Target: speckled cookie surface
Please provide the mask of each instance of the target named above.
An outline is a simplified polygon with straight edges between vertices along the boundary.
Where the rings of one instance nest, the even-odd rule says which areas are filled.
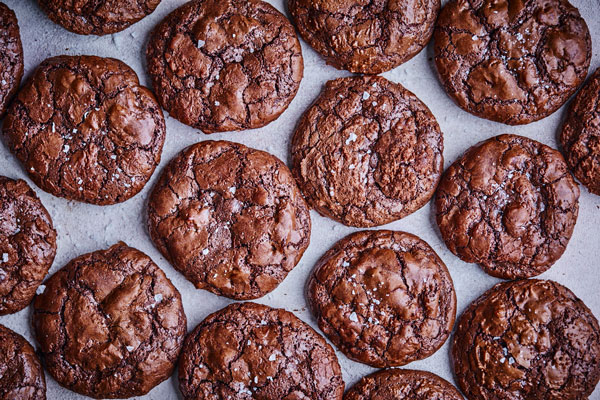
[[[436,196],[436,219],[442,236],[448,248],[465,262],[477,262],[490,275],[506,279],[531,277],[546,271],[563,254],[570,239],[578,216],[579,187],[571,175],[562,156],[558,151],[531,139],[515,135],[500,135],[475,145],[449,167],[442,178]]]
[[[309,326],[287,311],[253,303],[235,303],[210,315],[187,336],[179,364],[179,386],[185,400],[199,399],[208,400],[229,399],[247,400],[252,399],[277,400],[313,399],[328,400],[341,400],[344,388],[341,372],[335,353],[326,341]]]
[[[339,69],[345,69],[355,73],[378,74],[389,70],[409,60],[424,48],[432,36],[434,24],[440,8],[440,0],[393,0],[389,1],[345,0],[288,0],[289,10],[302,37],[332,65]]]
[[[258,0],[205,0],[201,1],[190,1],[169,14],[153,31],[147,50],[147,64],[155,91],[162,105],[173,117],[186,124],[208,133],[256,128],[261,127],[276,119],[288,106],[296,94],[303,74],[303,62],[300,45],[293,26],[281,13],[268,3]]]
[[[56,251],[56,233],[50,216],[34,192],[24,180],[13,180],[0,175],[0,315],[10,314],[21,310],[27,306],[32,300],[38,287],[46,275],[54,259]]]
[[[459,391],[451,384],[437,375],[424,371],[397,369],[389,369],[376,372],[363,378],[347,391],[343,400],[464,400]]]
[[[307,284],[307,301],[322,331],[339,349],[351,359],[376,367],[400,366],[432,355],[443,345],[452,330],[456,312],[456,298],[451,277],[444,263],[427,243],[412,234],[383,230],[356,232],[339,241],[320,259]]]
[[[20,335],[0,324],[0,399],[5,400],[46,400],[46,386],[44,372],[41,364],[37,356],[33,347]]]
[[[486,292],[469,307],[459,319],[452,350],[454,369],[458,384],[469,400],[573,400],[587,399],[600,379],[600,330],[596,319],[588,308],[567,288],[553,281],[523,280],[498,284]]]
[[[56,381],[68,389],[95,398],[124,398],[144,395],[152,388],[171,376],[182,346],[186,329],[186,318],[179,293],[159,267],[145,254],[120,242],[106,250],[101,250],[83,255],[74,259],[45,282],[34,302],[33,327],[46,368]]]
[[[227,141],[204,141],[186,148],[169,163],[151,194],[148,207],[149,230],[153,241],[165,257],[198,288],[235,299],[247,299],[258,298],[275,289],[299,261],[309,244],[311,223],[308,208],[288,168],[277,158],[265,152]]]
[[[42,0],[37,0],[40,6],[52,21],[75,33],[87,35],[104,35],[119,32],[152,13],[162,0]]]
[[[571,106],[559,137],[567,163],[576,178],[594,194],[600,195],[600,67],[594,73],[584,87],[577,95]]]
[[[553,113],[564,104],[586,77],[592,54],[591,38],[586,24],[575,7],[565,0],[525,0],[516,2],[507,0],[450,0],[440,12],[434,33],[436,66],[443,87],[460,107],[476,116],[512,125],[525,124],[541,119]]]
[[[23,51],[18,22],[15,13],[3,3],[0,2],[0,118],[4,116],[8,104],[11,99],[18,89],[23,75],[24,62],[23,57]]]
[[[3,129],[3,133],[11,150],[21,162],[32,180],[44,190],[56,196],[100,205],[115,204],[129,199],[141,190],[159,163],[166,132],[162,111],[151,92],[140,84],[134,71],[120,60],[90,56],[60,56],[45,60],[36,70],[20,91],[8,110]]]
[[[421,208],[432,196],[440,178],[443,166],[443,137],[436,120],[427,107],[413,94],[400,85],[381,77],[369,77],[364,76],[337,79],[328,82],[318,99],[304,114],[292,139],[291,153],[292,169],[309,204],[320,213],[350,226],[367,227],[381,225],[401,218]]]

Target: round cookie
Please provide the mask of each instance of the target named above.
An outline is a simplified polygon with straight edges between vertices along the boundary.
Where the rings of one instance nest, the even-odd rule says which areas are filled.
[[[577,95],[571,106],[559,138],[567,164],[577,179],[592,193],[600,196],[600,68],[598,68],[583,88]]]
[[[78,393],[95,398],[124,398],[144,395],[154,387],[171,376],[179,355],[186,331],[186,318],[179,293],[161,269],[145,254],[120,242],[107,249],[85,254],[72,260],[45,282],[34,302],[33,327],[46,368],[56,381],[65,387]]]
[[[155,92],[162,106],[175,118],[183,123],[208,133],[259,128],[276,119],[288,106],[296,94],[303,74],[303,62],[300,45],[292,24],[271,5],[261,0],[205,0],[188,2],[168,15],[152,32],[147,50],[147,64]]]
[[[592,54],[591,38],[586,24],[575,7],[566,0],[525,0],[517,2],[506,0],[450,0],[443,8],[438,18],[434,32],[434,49],[436,66],[443,87],[458,105],[466,111],[480,117],[511,125],[526,124],[546,117],[562,106],[584,80],[587,74]]]
[[[303,115],[292,139],[291,154],[293,172],[309,204],[321,214],[350,226],[369,227],[385,224],[409,215],[427,203],[432,196],[442,173],[443,165],[443,137],[435,118],[426,106],[413,94],[400,85],[381,77],[356,76],[329,81],[318,99]]]
[[[85,35],[103,35],[115,33],[125,29],[153,12],[162,0],[82,0],[78,1],[68,0],[37,0],[40,6],[52,21],[75,33]]]
[[[434,374],[424,371],[397,369],[379,370],[363,378],[347,391],[343,400],[460,400],[464,400],[459,391],[451,384],[442,378]]]
[[[24,64],[23,55],[23,51],[18,23],[15,13],[8,7],[4,3],[0,2],[0,119],[4,116],[8,103],[17,91],[23,75]]]
[[[433,34],[434,24],[440,8],[440,0],[407,1],[403,0],[380,1],[376,2],[364,0],[324,0],[320,1],[310,0],[288,0],[289,10],[302,37],[334,67],[356,73],[377,74],[390,70],[409,60],[425,47]]]
[[[46,400],[46,384],[43,369],[33,347],[20,335],[0,324],[0,399],[37,400]]]
[[[537,400],[572,400],[587,399],[600,379],[600,331],[598,322],[589,309],[567,288],[553,281],[522,280],[497,284],[471,304],[459,319],[452,347],[452,355],[455,374],[458,384],[469,400],[510,399]]]
[[[299,399],[341,400],[344,388],[341,371],[335,353],[329,344],[309,326],[287,311],[253,303],[234,303],[210,315],[195,328],[186,338],[179,364],[179,387],[185,400],[198,399],[262,399],[266,400]]]
[[[357,232],[342,239],[319,260],[307,283],[307,298],[309,307],[316,318],[320,328],[331,341],[349,358],[376,367],[400,366],[432,355],[444,344],[453,328],[456,312],[456,299],[452,279],[444,263],[427,243],[415,236],[407,233],[383,230]]]
[[[482,142],[472,147],[448,168],[441,180],[436,195],[436,220],[445,243],[452,252],[466,262],[476,262],[490,275],[505,279],[523,278],[538,275],[550,268],[564,252],[571,236],[577,219],[579,207],[578,202],[580,192],[577,184],[571,175],[561,153],[539,142],[518,135],[500,135]]]
[[[309,244],[311,227],[309,210],[288,168],[277,158],[265,152],[227,141],[204,141],[191,146],[181,152],[168,165],[151,193],[148,208],[148,221],[151,238],[164,256],[197,287],[235,299],[251,299],[261,297],[276,288],[299,261]]]
[[[132,69],[119,60],[92,56],[60,56],[46,59],[36,70],[15,98],[8,111],[3,130],[9,146],[24,166],[32,180],[42,189],[56,196],[99,205],[115,204],[129,199],[142,189],[159,163],[166,132],[164,119],[161,109],[151,92],[139,84],[138,77]]]
[[[36,194],[24,180],[13,180],[6,177],[0,176],[0,315],[10,314],[24,309],[32,300],[38,287],[43,280],[52,264],[56,253],[56,233],[50,216]]]

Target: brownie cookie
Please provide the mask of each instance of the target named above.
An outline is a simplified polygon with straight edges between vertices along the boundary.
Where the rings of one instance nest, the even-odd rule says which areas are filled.
[[[1,325],[0,326],[0,399],[7,400],[46,400],[46,387],[45,378],[42,366],[37,356],[33,347],[19,334]]]
[[[179,364],[179,386],[185,400],[198,399],[239,399],[287,400],[300,399],[341,400],[344,388],[341,372],[335,353],[329,344],[309,326],[287,311],[253,303],[234,303],[210,315],[195,328],[186,338]]]
[[[424,0],[420,1],[404,0],[377,1],[357,0],[288,0],[289,10],[302,37],[318,52],[326,59],[327,63],[339,69],[345,69],[355,73],[378,74],[394,68],[412,58],[426,46],[432,35],[436,18],[440,8],[440,0]]]
[[[592,54],[591,38],[586,24],[575,7],[565,0],[526,0],[514,2],[507,0],[450,0],[441,11],[434,32],[436,66],[443,87],[459,106],[470,113],[483,118],[512,125],[525,124],[547,117],[562,106],[584,80],[587,74]]]
[[[384,230],[356,232],[339,241],[320,259],[307,284],[307,296],[308,304],[322,331],[345,355],[354,360],[376,367],[400,366],[432,355],[443,345],[452,330],[456,312],[456,298],[451,277],[444,263],[427,243],[412,234]]]
[[[120,32],[153,12],[162,0],[80,0],[76,1],[70,0],[37,0],[40,6],[52,21],[77,34],[90,35],[103,35]]]
[[[571,106],[559,137],[567,163],[576,178],[594,194],[600,195],[600,67],[590,78],[586,85],[577,95]]]
[[[387,369],[378,371],[363,378],[350,389],[344,396],[344,400],[456,400],[463,400],[462,396],[456,388],[451,384],[437,375],[424,371],[396,369]]]
[[[54,259],[56,251],[56,233],[50,216],[34,192],[24,180],[13,180],[6,177],[0,176],[0,315],[10,314],[21,310],[27,306],[32,300],[38,287],[46,275]]]
[[[436,220],[447,247],[465,262],[478,262],[489,275],[506,279],[531,277],[542,273],[552,266],[564,252],[574,229],[578,213],[579,187],[569,172],[563,157],[558,151],[531,139],[515,135],[499,135],[473,146],[445,172],[436,195]]]
[[[181,349],[186,329],[186,318],[179,293],[161,269],[145,254],[121,242],[105,250],[100,250],[75,258],[45,282],[34,302],[33,326],[47,370],[59,383],[69,389],[84,395],[97,398],[124,398],[144,395],[155,386],[170,377]]]
[[[261,297],[276,288],[299,261],[309,244],[311,227],[309,210],[288,168],[277,158],[265,152],[227,141],[204,141],[188,147],[170,162],[151,193],[148,208],[149,229],[152,240],[164,256],[197,287],[235,299],[251,299]]]
[[[454,338],[452,353],[455,375],[460,388],[470,400],[512,399],[531,400],[575,400],[585,399],[591,394],[600,378],[600,331],[598,322],[589,309],[567,288],[553,281],[523,280],[497,284],[472,303],[460,318]]]
[[[259,128],[276,119],[288,106],[296,94],[303,74],[303,62],[300,44],[292,25],[283,15],[268,3],[258,0],[204,0],[188,2],[171,13],[153,30],[147,49],[147,64],[154,88],[161,104],[171,115],[183,123],[208,133]]]
[[[3,131],[9,146],[23,164],[31,179],[44,190],[56,196],[101,205],[115,204],[129,199],[142,189],[159,163],[166,130],[162,111],[151,92],[140,84],[134,71],[120,60],[90,56],[60,56],[47,59],[39,66],[11,104],[4,124]]]
[[[320,213],[350,226],[369,227],[388,223],[412,213],[427,203],[432,196],[443,170],[443,137],[435,118],[426,106],[413,94],[400,85],[381,77],[356,76],[329,81],[318,99],[304,114],[293,137],[291,149],[292,169],[309,204]]]
[[[18,23],[15,13],[3,3],[0,2],[0,119],[4,116],[8,104],[11,99],[18,89],[23,75],[24,62],[23,57],[23,51]]]

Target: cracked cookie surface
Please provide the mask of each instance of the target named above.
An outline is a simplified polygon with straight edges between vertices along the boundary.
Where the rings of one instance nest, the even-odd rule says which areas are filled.
[[[440,8],[440,0],[342,0],[288,0],[289,10],[302,37],[318,52],[326,59],[327,63],[339,69],[345,69],[355,73],[378,74],[394,68],[412,58],[426,46],[433,34],[434,24]]]
[[[13,180],[6,177],[0,176],[0,315],[10,314],[21,310],[27,306],[32,300],[38,287],[43,280],[52,264],[56,253],[56,232],[49,214],[35,193],[24,180]]]
[[[0,324],[0,399],[7,400],[46,400],[46,387],[45,378],[42,366],[36,354],[34,349],[27,340],[17,333]]]
[[[552,281],[524,280],[497,284],[472,303],[459,319],[452,349],[452,355],[455,375],[460,388],[470,400],[491,400],[495,399],[520,400],[573,400],[586,399],[592,392],[600,377],[600,331],[597,320],[583,302],[564,286]]]
[[[515,135],[499,135],[473,146],[444,173],[436,194],[436,220],[445,243],[452,252],[466,262],[476,262],[490,275],[506,279],[531,277],[542,273],[552,266],[564,252],[574,229],[578,213],[579,187],[571,175],[562,156],[558,151],[531,139]]]
[[[293,26],[283,15],[268,3],[258,0],[206,0],[202,1],[190,1],[168,15],[153,31],[147,50],[148,70],[161,105],[175,118],[183,123],[208,133],[248,129],[261,127],[276,119],[288,106],[296,94],[303,74],[303,62],[300,45]]]
[[[307,298],[308,304],[322,331],[348,358],[376,367],[400,366],[416,360],[424,359],[437,351],[447,339],[453,327],[456,311],[456,298],[451,277],[443,262],[428,244],[416,236],[403,232],[382,230],[356,232],[338,242],[319,260],[307,283]]]
[[[291,152],[292,170],[309,204],[322,214],[350,226],[369,227],[385,224],[404,217],[419,209],[429,201],[441,176],[443,165],[443,137],[438,124],[431,112],[417,97],[402,86],[381,77],[358,76],[329,81],[317,100],[303,115],[292,139]]]
[[[142,189],[160,161],[166,130],[162,112],[152,93],[146,88],[139,85],[138,77],[132,69],[119,60],[92,56],[58,56],[46,60],[38,67],[11,104],[3,128],[3,133],[11,150],[21,162],[32,180],[42,189],[56,196],[99,205],[115,204],[129,199]]]
[[[559,138],[567,164],[577,179],[594,194],[600,195],[600,67],[594,73],[581,91],[576,96],[571,106]]]
[[[275,289],[299,261],[309,244],[311,224],[308,208],[288,168],[279,159],[265,152],[227,141],[204,141],[191,146],[184,150],[170,162],[151,193],[148,208],[148,219],[151,238],[164,256],[197,287],[235,299],[251,299],[260,297]]]
[[[4,116],[8,103],[17,91],[19,87],[23,74],[24,65],[23,52],[18,22],[15,13],[3,3],[0,2],[0,103],[0,119]]]
[[[592,55],[591,38],[586,24],[575,7],[565,0],[524,0],[520,1],[498,0],[451,0],[443,8],[437,21],[434,33],[434,52],[438,75],[445,90],[461,108],[476,116],[512,125],[525,124],[541,119],[553,113],[564,104],[586,77]]]
[[[171,376],[181,349],[186,331],[186,318],[179,293],[161,269],[145,254],[120,242],[107,249],[85,254],[74,259],[48,279],[34,300],[33,327],[46,369],[61,385],[80,394],[97,398],[124,398],[144,395],[152,388]]]
[[[200,399],[206,400],[231,399],[295,400],[301,399],[341,400],[344,388],[341,372],[335,353],[329,344],[308,325],[287,311],[253,303],[234,303],[210,315],[187,336],[179,364],[179,386],[185,400]]]
[[[152,13],[162,0],[41,0],[37,0],[40,6],[52,21],[77,34],[90,35],[105,35],[121,31]]]

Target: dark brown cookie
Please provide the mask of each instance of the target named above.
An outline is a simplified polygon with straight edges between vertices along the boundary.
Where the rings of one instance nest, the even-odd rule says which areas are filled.
[[[169,163],[151,194],[148,207],[149,230],[153,241],[164,256],[197,287],[235,299],[251,299],[260,297],[275,289],[299,261],[309,243],[311,226],[308,208],[288,168],[277,158],[265,152],[227,141],[204,141],[188,147]]]
[[[282,14],[269,4],[260,0],[205,0],[188,2],[168,15],[153,31],[147,50],[147,64],[154,88],[161,104],[173,117],[184,123],[208,133],[247,129],[261,127],[276,119],[288,106],[296,94],[303,74],[303,62],[300,44],[292,25]]]
[[[195,328],[186,338],[179,365],[179,386],[184,399],[239,399],[287,400],[302,399],[341,400],[344,388],[341,372],[335,353],[329,344],[309,326],[287,311],[253,303],[234,303],[210,315]]]
[[[329,81],[318,99],[304,114],[293,137],[291,149],[292,169],[309,204],[320,213],[350,226],[367,227],[381,225],[401,218],[419,209],[429,201],[441,176],[443,165],[443,137],[436,120],[425,104],[405,88],[382,77],[357,76]]]
[[[45,60],[37,69],[18,94],[9,109],[3,130],[9,146],[23,164],[31,179],[44,190],[56,196],[100,205],[115,204],[129,199],[142,189],[159,163],[165,136],[165,123],[161,109],[150,91],[139,84],[138,78],[134,71],[120,60],[91,56],[60,56]]]
[[[459,391],[451,384],[442,378],[434,374],[424,371],[397,369],[379,370],[378,371],[363,378],[352,387],[344,396],[344,400],[464,400]]]
[[[23,51],[18,23],[15,13],[3,3],[0,2],[0,119],[4,116],[8,104],[11,99],[18,89],[23,75],[24,62],[23,59]]]
[[[505,279],[532,277],[546,271],[564,252],[574,229],[579,209],[578,201],[580,192],[577,184],[569,172],[563,157],[558,151],[531,139],[515,135],[499,135],[473,146],[444,173],[436,194],[436,219],[443,238],[449,249],[465,262],[478,262],[488,274]]]
[[[443,262],[429,245],[418,237],[407,233],[383,230],[356,232],[339,241],[320,259],[307,284],[307,296],[308,304],[322,331],[348,358],[376,367],[400,366],[432,355],[444,344],[452,330],[456,312],[456,298],[451,277]]]
[[[389,70],[409,60],[425,47],[433,34],[434,24],[440,8],[440,0],[424,0],[420,1],[406,0],[375,1],[359,0],[288,0],[289,10],[302,37],[318,52],[326,59],[327,63],[339,69],[345,69],[355,73],[378,74]]]
[[[483,118],[512,125],[525,124],[544,118],[554,112],[564,104],[586,77],[592,54],[591,38],[586,24],[575,7],[565,0],[524,0],[515,2],[507,0],[451,0],[444,7],[439,16],[434,33],[435,64],[443,87],[459,106],[470,113]]]
[[[43,280],[52,264],[56,253],[56,232],[49,214],[35,193],[24,180],[13,180],[0,175],[0,315],[10,314],[21,310],[27,306],[32,300],[38,287]]]
[[[589,309],[567,288],[553,281],[523,280],[497,284],[472,303],[460,318],[454,338],[452,353],[455,375],[460,388],[470,400],[514,399],[527,400],[585,400],[593,391],[600,378],[600,330],[598,322]]]
[[[37,356],[33,347],[19,334],[1,325],[0,326],[0,399],[7,400],[46,400],[46,387],[45,378],[42,366]]]
[[[70,0],[37,0],[40,6],[52,21],[77,34],[90,35],[105,35],[121,31],[152,13],[162,0],[80,0],[76,1]]]
[[[33,326],[47,370],[60,384],[73,391],[95,398],[124,398],[143,395],[171,375],[181,349],[186,329],[186,318],[179,293],[162,271],[147,255],[120,242],[107,249],[86,254],[74,259],[48,279],[34,302]]]
[[[600,68],[598,68],[583,88],[577,95],[571,106],[559,138],[562,146],[566,161],[576,178],[594,194],[600,195]]]

